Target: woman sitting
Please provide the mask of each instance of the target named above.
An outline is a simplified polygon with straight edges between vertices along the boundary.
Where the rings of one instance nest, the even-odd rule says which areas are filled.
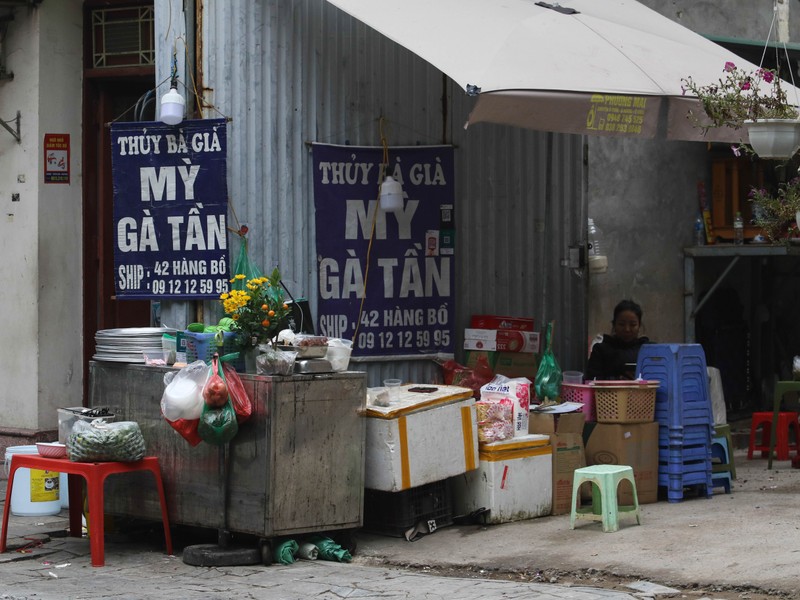
[[[594,344],[588,362],[586,372],[586,380],[611,380],[626,379],[631,380],[636,378],[635,369],[639,350],[642,345],[649,342],[648,337],[640,337],[639,333],[642,321],[642,310],[640,306],[631,300],[622,300],[614,309],[611,335],[604,334],[601,342]]]

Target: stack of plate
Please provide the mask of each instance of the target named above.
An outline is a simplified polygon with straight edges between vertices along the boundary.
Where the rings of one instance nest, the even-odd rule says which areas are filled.
[[[174,329],[150,327],[141,327],[139,328],[123,328],[100,330],[95,333],[96,351],[93,360],[130,363],[144,363],[143,350],[162,350],[162,334],[176,335]]]

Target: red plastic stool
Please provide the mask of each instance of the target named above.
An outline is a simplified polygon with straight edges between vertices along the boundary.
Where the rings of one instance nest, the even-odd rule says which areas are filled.
[[[151,456],[135,462],[73,462],[66,458],[48,458],[37,455],[28,455],[14,454],[11,459],[3,516],[2,531],[0,535],[0,554],[7,550],[7,533],[13,483],[15,471],[19,468],[46,470],[68,474],[70,535],[74,537],[82,537],[82,488],[79,476],[86,480],[89,513],[92,519],[90,536],[91,564],[96,567],[104,565],[104,483],[107,476],[114,474],[141,471],[150,471],[154,476],[160,500],[167,555],[171,555],[173,551],[164,489],[157,457]]]
[[[800,438],[800,423],[798,419],[798,412],[779,412],[778,417],[775,452],[777,460],[789,460],[789,450],[800,452],[798,445]],[[773,412],[753,412],[747,459],[752,459],[754,451],[760,451],[762,458],[769,456]],[[763,426],[760,445],[756,440],[758,429]],[[790,444],[789,435],[791,429],[794,429],[794,441]]]

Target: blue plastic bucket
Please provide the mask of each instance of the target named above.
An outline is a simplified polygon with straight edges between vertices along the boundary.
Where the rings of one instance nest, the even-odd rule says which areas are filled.
[[[61,509],[59,487],[60,473],[51,471],[25,468],[20,468],[15,472],[11,499],[11,514],[18,516],[44,516],[60,514]],[[36,445],[30,446],[14,446],[6,448],[5,459],[5,474],[9,474],[13,454],[39,454]]]

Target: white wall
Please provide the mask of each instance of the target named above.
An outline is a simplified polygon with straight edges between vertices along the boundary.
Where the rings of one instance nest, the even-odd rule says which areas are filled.
[[[82,70],[83,34],[82,2],[78,0],[61,0],[55,3],[42,3],[39,42],[39,126],[38,131],[39,153],[37,164],[39,229],[38,233],[39,267],[39,380],[38,429],[47,429],[57,426],[57,407],[82,405],[83,342],[82,337],[82,143]],[[42,142],[46,133],[70,134],[70,184],[44,184]]]
[[[0,129],[0,253],[0,313],[3,317],[5,343],[0,346],[0,360],[6,381],[0,389],[0,428],[41,429],[57,426],[56,408],[68,401],[80,401],[81,389],[81,211],[80,152],[82,12],[80,0],[62,0],[44,3],[35,9],[17,8],[6,38],[7,68],[15,74],[13,80],[0,82],[0,118],[7,120],[21,111],[21,144],[7,132]],[[72,145],[72,181],[70,185],[43,185],[43,136],[45,132],[70,133]],[[19,194],[19,202],[12,202],[12,194]]]
[[[683,343],[684,282],[683,248],[693,244],[693,225],[698,212],[697,181],[704,181],[708,190],[705,144],[689,142],[670,142],[616,138],[594,138],[589,144],[589,214],[602,229],[609,265],[608,273],[591,275],[589,298],[589,336],[609,332],[614,307],[619,300],[630,298],[640,303],[644,312],[642,334],[660,343]]]
[[[683,247],[693,245],[693,224],[698,212],[697,181],[704,181],[710,195],[710,183],[705,144],[699,143],[663,142],[602,138],[589,138],[589,214],[602,228],[607,240],[609,273],[593,276],[590,281],[588,330],[590,337],[599,332],[609,333],[614,305],[623,298],[632,298],[641,304],[644,312],[645,335],[658,342],[684,342],[683,267]],[[773,12],[773,0],[640,0],[643,4],[700,34],[745,39],[767,39]],[[800,7],[795,3],[789,16],[791,36],[795,42],[800,36]]]
[[[2,287],[0,294],[0,315],[3,315],[5,344],[0,344],[0,361],[3,366],[5,383],[0,389],[0,419],[5,427],[27,428],[36,426],[38,421],[38,338],[39,334],[38,311],[38,170],[39,166],[38,113],[39,92],[38,79],[39,49],[38,38],[39,14],[36,10],[29,16],[26,9],[18,9],[8,28],[5,46],[7,69],[15,74],[13,80],[0,83],[0,118],[5,120],[21,112],[21,143],[17,143],[7,131],[0,130],[0,200],[3,209],[0,224],[0,249],[3,259],[0,263],[0,280]],[[19,194],[20,202],[12,202],[12,194]],[[18,176],[24,177],[25,183],[19,183]]]

